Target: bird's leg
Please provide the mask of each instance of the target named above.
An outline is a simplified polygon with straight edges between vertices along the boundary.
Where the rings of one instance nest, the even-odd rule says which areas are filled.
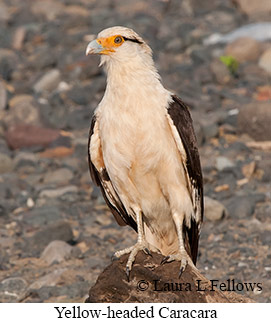
[[[179,249],[177,253],[176,254],[172,254],[165,257],[163,259],[161,263],[162,264],[169,262],[175,261],[180,261],[181,263],[179,274],[179,278],[181,276],[185,269],[188,262],[191,266],[195,266],[194,265],[184,246],[183,229],[184,214],[180,216],[181,215],[177,213],[173,213],[173,219],[176,227],[178,239]]]
[[[129,275],[132,268],[133,263],[137,254],[140,250],[143,250],[146,254],[151,255],[149,248],[149,244],[146,242],[144,232],[142,218],[142,212],[137,210],[136,214],[136,218],[138,234],[137,242],[136,244],[132,246],[116,252],[115,253],[113,257],[118,258],[125,254],[130,253],[126,266],[126,274],[129,282]]]

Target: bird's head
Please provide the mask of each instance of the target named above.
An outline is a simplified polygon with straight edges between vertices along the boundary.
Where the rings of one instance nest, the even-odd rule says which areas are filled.
[[[101,64],[105,63],[104,62],[116,59],[119,61],[128,61],[134,58],[139,57],[151,57],[152,52],[150,48],[144,41],[140,36],[131,29],[125,27],[117,26],[115,27],[107,28],[99,33],[96,39],[90,42],[87,47],[86,51],[86,55],[95,54],[103,55],[102,56]]]

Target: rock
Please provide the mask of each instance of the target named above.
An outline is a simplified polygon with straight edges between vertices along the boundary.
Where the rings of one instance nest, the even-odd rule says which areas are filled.
[[[8,127],[14,125],[20,124],[21,123],[25,124],[38,125],[40,124],[40,120],[39,111],[35,103],[33,98],[29,95],[16,95],[16,96],[12,98],[9,102],[9,109],[7,112],[5,118],[4,116],[4,121],[7,126]]]
[[[66,106],[64,101],[61,95],[62,94],[58,92],[54,92],[49,96],[49,100],[44,102],[40,102],[40,107],[39,105],[41,117],[44,124],[49,127],[60,129],[66,128],[67,120],[69,113],[68,107]]]
[[[125,266],[129,255],[122,256],[119,260],[115,261],[106,268],[98,278],[95,284],[89,291],[89,296],[85,302],[88,303],[123,303],[127,302],[140,303],[150,303],[154,302],[167,303],[194,303],[198,302],[202,303],[217,302],[252,302],[249,299],[234,293],[222,292],[217,290],[213,292],[210,291],[211,287],[210,281],[199,273],[197,269],[191,268],[189,264],[179,279],[178,276],[180,263],[175,261],[167,264],[161,265],[163,255],[153,254],[153,257],[146,256],[143,252],[139,252],[130,274],[130,282],[127,282],[127,278],[125,272]],[[178,290],[172,291],[167,289],[168,284],[172,284],[175,286],[176,281],[182,287],[182,291]],[[201,280],[201,287],[207,289],[203,292],[197,292],[196,280]]]
[[[68,270],[65,268],[59,268],[50,273],[43,276],[37,280],[32,283],[28,288],[29,293],[30,292],[34,290],[37,290],[45,286],[55,286],[61,281],[62,277],[62,275]]]
[[[265,201],[265,195],[263,194],[258,193],[258,194],[243,196],[235,196],[224,202],[226,206],[230,216],[233,218],[238,218],[245,219],[253,214],[255,210],[255,207],[256,203]]]
[[[205,125],[202,127],[204,139],[208,141],[208,140],[217,136],[219,131],[219,129],[216,123],[212,123],[212,124]]]
[[[19,277],[12,277],[10,278],[4,279],[0,284],[0,293],[1,301],[4,301],[4,298],[6,302],[16,302],[25,291],[27,287],[27,283],[23,278]]]
[[[242,106],[239,112],[238,117],[238,121],[237,128],[239,133],[246,133],[250,136],[255,140],[260,141],[271,140],[271,126],[270,128],[271,120],[271,115],[270,102],[255,102]]]
[[[261,56],[259,60],[259,63],[258,63],[260,67],[270,74],[271,74],[271,48],[270,48],[265,51],[264,52]]]
[[[61,213],[60,209],[56,206],[50,205],[43,205],[45,206],[36,207],[24,213],[23,219],[23,223],[27,225],[28,226],[30,225],[37,228],[44,227],[47,225],[51,225],[55,223],[56,221],[60,221],[62,220]]]
[[[56,69],[52,69],[45,74],[37,81],[33,87],[34,91],[37,92],[51,91],[55,89],[58,85],[61,79],[60,71]]]
[[[44,178],[43,181],[45,183],[49,183],[64,184],[68,184],[73,177],[74,176],[72,172],[67,168],[61,168],[54,171],[50,171],[46,173]]]
[[[57,240],[49,243],[42,253],[40,258],[46,262],[50,265],[57,261],[59,263],[71,256],[72,249],[74,249],[70,245],[63,241],[57,241]]]
[[[260,239],[263,245],[265,245],[270,246],[271,242],[271,231],[265,230],[260,234]]]
[[[0,48],[0,78],[7,81],[11,81],[12,77],[12,74],[15,68],[17,61],[17,56],[11,50],[7,49],[3,48],[5,49]]]
[[[18,168],[23,167],[27,165],[28,166],[33,166],[33,167],[37,166],[38,160],[37,156],[35,154],[28,152],[18,152],[15,157],[14,160],[15,167],[18,169]]]
[[[4,4],[6,3],[1,2],[0,5],[0,22],[4,22],[5,23],[9,21],[11,15],[9,9],[9,7]]]
[[[206,45],[212,45],[222,43],[229,43],[241,37],[249,37],[261,42],[267,41],[271,39],[271,32],[270,34],[271,23],[269,22],[262,22],[256,23],[258,22],[254,23],[253,23],[241,26],[227,34],[214,33],[209,36],[203,40],[203,44]]]
[[[73,233],[70,224],[64,221],[60,221],[60,222],[55,223],[48,226],[42,229],[36,233],[33,237],[29,238],[28,243],[29,247],[27,248],[31,248],[31,252],[34,253],[40,252],[52,241],[59,240],[68,242],[73,240]]]
[[[231,77],[230,73],[228,69],[222,62],[218,60],[215,60],[211,63],[210,68],[212,73],[215,79],[218,83],[223,85],[227,84],[231,81]]]
[[[9,127],[5,135],[8,144],[11,149],[20,149],[18,148],[37,146],[45,147],[55,140],[60,136],[60,132],[57,130],[30,125],[20,124],[22,125],[16,125]]]
[[[4,110],[6,108],[7,104],[7,93],[6,88],[4,83],[0,80],[0,110]]]
[[[222,171],[228,168],[233,168],[235,166],[233,162],[226,157],[222,156],[218,156],[216,159],[216,167],[218,171]]]
[[[253,17],[258,16],[265,16],[270,17],[271,11],[271,4],[270,0],[262,0],[258,2],[253,1],[249,0],[233,0],[240,8],[242,12],[249,16]]]
[[[62,14],[65,7],[61,2],[57,2],[50,0],[42,0],[44,1],[33,2],[32,6],[31,4],[31,9],[32,13],[38,16],[40,15],[46,17],[46,19],[50,21],[54,21],[58,15]]]
[[[71,186],[67,186],[55,189],[48,189],[41,191],[39,196],[42,198],[57,198],[63,196],[64,194],[71,193],[76,193],[78,192],[78,188],[76,186],[70,185]]]
[[[218,201],[206,196],[207,197],[204,197],[204,217],[211,221],[216,221],[221,219],[228,215],[228,212],[224,205]]]
[[[14,164],[12,159],[7,155],[2,153],[0,153],[0,174],[5,173],[12,172],[13,168],[14,168]]]
[[[72,155],[74,152],[74,148],[60,147],[56,147],[54,148],[46,149],[45,151],[39,154],[41,158],[63,158]]]
[[[15,31],[14,36],[13,34],[12,47],[16,50],[21,50],[23,46],[23,43],[25,39],[26,35],[26,28],[22,27],[18,27]]]
[[[241,63],[244,62],[257,60],[259,56],[261,51],[261,47],[259,42],[251,38],[247,37],[243,37],[237,39],[231,43],[226,46],[225,50],[225,54],[229,56],[233,56],[237,61]]]

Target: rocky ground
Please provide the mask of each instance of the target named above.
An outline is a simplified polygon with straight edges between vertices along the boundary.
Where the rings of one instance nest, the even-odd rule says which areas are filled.
[[[87,160],[87,145],[89,125],[92,113],[103,94],[106,78],[98,66],[99,58],[84,56],[87,43],[102,29],[115,25],[124,25],[133,28],[146,39],[153,49],[156,63],[166,87],[174,91],[190,105],[198,138],[205,183],[206,215],[202,231],[198,264],[200,271],[209,278],[224,281],[234,279],[238,282],[251,282],[262,283],[262,292],[242,292],[258,302],[271,302],[271,144],[271,83],[271,40],[253,40],[253,34],[227,43],[210,44],[204,40],[215,33],[226,34],[250,23],[270,21],[270,1],[257,2],[257,7],[244,0],[225,1],[221,0],[198,1],[194,0],[173,1],[91,0],[32,0],[0,0],[0,272],[0,302],[80,302],[86,299],[88,291],[110,259],[114,251],[130,245],[135,241],[136,235],[127,227],[119,227],[108,210],[98,190],[90,182]],[[222,63],[220,56],[232,56],[239,65],[232,68]]]

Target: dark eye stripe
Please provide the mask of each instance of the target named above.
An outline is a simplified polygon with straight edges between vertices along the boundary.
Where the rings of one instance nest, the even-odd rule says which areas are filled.
[[[144,43],[136,38],[130,38],[124,37],[122,38],[126,41],[129,41],[134,42],[139,44],[143,44]]]

